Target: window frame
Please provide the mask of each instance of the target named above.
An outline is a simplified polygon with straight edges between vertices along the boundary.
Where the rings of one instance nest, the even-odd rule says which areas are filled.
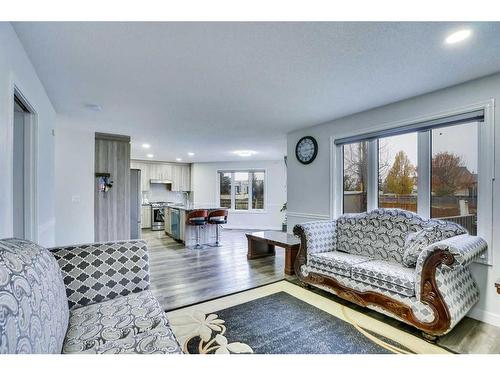
[[[478,234],[488,242],[488,252],[475,262],[490,265],[494,265],[493,242],[493,182],[495,178],[494,117],[494,99],[438,114],[420,117],[415,119],[379,125],[354,134],[344,134],[330,137],[330,218],[334,219],[343,213],[343,144],[335,144],[335,140],[354,136],[361,136],[368,133],[372,134],[380,132],[382,136],[384,131],[400,128],[421,122],[430,121],[480,110],[484,110],[484,120],[478,124],[478,213],[477,220]],[[418,193],[417,198],[417,213],[424,217],[430,218],[431,198],[431,173],[432,143],[431,129],[415,130],[417,134],[417,172],[419,177],[417,184]],[[367,205],[370,210],[378,207],[378,138],[370,138],[368,153],[368,181],[367,192],[368,200]]]
[[[231,173],[231,207],[227,208],[229,212],[234,213],[266,213],[267,207],[267,170],[264,168],[252,168],[250,169],[218,169],[216,172],[216,182],[217,186],[216,193],[217,206],[220,206],[220,173]],[[248,173],[248,209],[235,209],[236,198],[234,178],[234,173]],[[253,209],[252,207],[253,189],[252,182],[250,173],[260,172],[264,174],[264,200],[262,209]]]

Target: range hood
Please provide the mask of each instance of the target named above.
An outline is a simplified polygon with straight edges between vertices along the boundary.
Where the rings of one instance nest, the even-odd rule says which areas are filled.
[[[171,180],[157,179],[150,179],[150,184],[162,184],[171,185],[172,183],[172,181]]]

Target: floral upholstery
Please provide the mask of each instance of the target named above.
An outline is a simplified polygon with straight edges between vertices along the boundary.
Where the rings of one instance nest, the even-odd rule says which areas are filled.
[[[31,242],[18,239],[2,239],[0,243],[0,353],[60,353],[68,324],[69,310],[64,285],[58,264],[48,250]]]
[[[426,219],[412,212],[396,209],[376,209],[366,213],[343,215],[337,219],[337,250],[402,264],[406,238],[409,233],[419,231],[425,228],[431,227],[435,229],[436,239],[444,239],[456,235],[466,233],[465,229],[454,223],[440,220]]]
[[[358,291],[372,291],[388,296],[409,306],[421,322],[430,322],[434,317],[434,312],[427,304],[421,301],[421,278],[424,261],[436,250],[448,250],[454,257],[454,262],[451,266],[441,265],[436,268],[435,278],[438,289],[444,300],[451,316],[450,326],[445,333],[452,329],[465,315],[479,299],[479,291],[468,267],[471,262],[486,251],[487,245],[483,239],[469,235],[465,229],[456,223],[424,218],[414,213],[397,209],[377,209],[366,213],[342,215],[336,221],[328,221],[322,226],[319,221],[296,225],[295,233],[304,233],[306,240],[306,263],[300,267],[304,276],[311,272],[322,274],[332,277],[342,284]],[[379,306],[371,305],[369,307],[394,317],[392,313]],[[358,262],[346,255],[356,256],[369,259]],[[314,245],[311,252],[309,243],[312,239]],[[413,239],[416,245],[408,251],[407,246],[413,246]],[[331,228],[329,233],[324,233],[327,228]],[[322,242],[329,245],[321,246]]]
[[[139,292],[149,288],[149,267],[147,247],[143,240],[131,240],[106,243],[87,244],[50,249],[57,260],[62,271],[69,303],[71,309],[98,302],[103,302],[117,297]]]
[[[351,276],[353,279],[361,281],[365,283],[377,286],[383,289],[390,290],[410,297],[415,295],[415,269],[405,267],[394,263],[378,260],[372,260],[370,261],[361,263],[353,266],[351,272]]]
[[[70,316],[69,326],[62,353],[181,353],[180,347],[169,326],[166,316],[161,307],[150,291],[143,291],[104,302],[73,309]]]
[[[370,258],[358,255],[335,251],[328,252],[311,254],[308,258],[308,264],[318,269],[329,272],[346,276],[351,276],[351,269],[354,265],[365,262],[370,260]]]
[[[436,220],[429,221],[429,226],[425,227],[420,231],[408,234],[405,241],[405,247],[402,262],[406,267],[415,267],[419,254],[428,246],[439,241],[468,233],[465,229],[456,223],[438,221]]]

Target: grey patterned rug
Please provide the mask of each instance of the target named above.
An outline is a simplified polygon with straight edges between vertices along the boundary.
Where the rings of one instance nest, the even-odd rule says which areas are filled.
[[[201,318],[209,329],[204,334],[204,340],[199,336],[191,338],[187,343],[186,348],[189,353],[246,353],[279,354],[382,354],[404,352],[410,352],[410,350],[395,342],[369,331],[350,324],[284,292],[279,292],[274,294],[209,314]]]

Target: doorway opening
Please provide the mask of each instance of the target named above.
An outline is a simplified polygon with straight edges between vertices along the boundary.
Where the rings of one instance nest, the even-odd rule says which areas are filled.
[[[35,117],[34,112],[28,103],[16,89],[14,95],[13,138],[13,236],[16,238],[26,239],[36,241],[36,229],[35,178],[35,144]]]

